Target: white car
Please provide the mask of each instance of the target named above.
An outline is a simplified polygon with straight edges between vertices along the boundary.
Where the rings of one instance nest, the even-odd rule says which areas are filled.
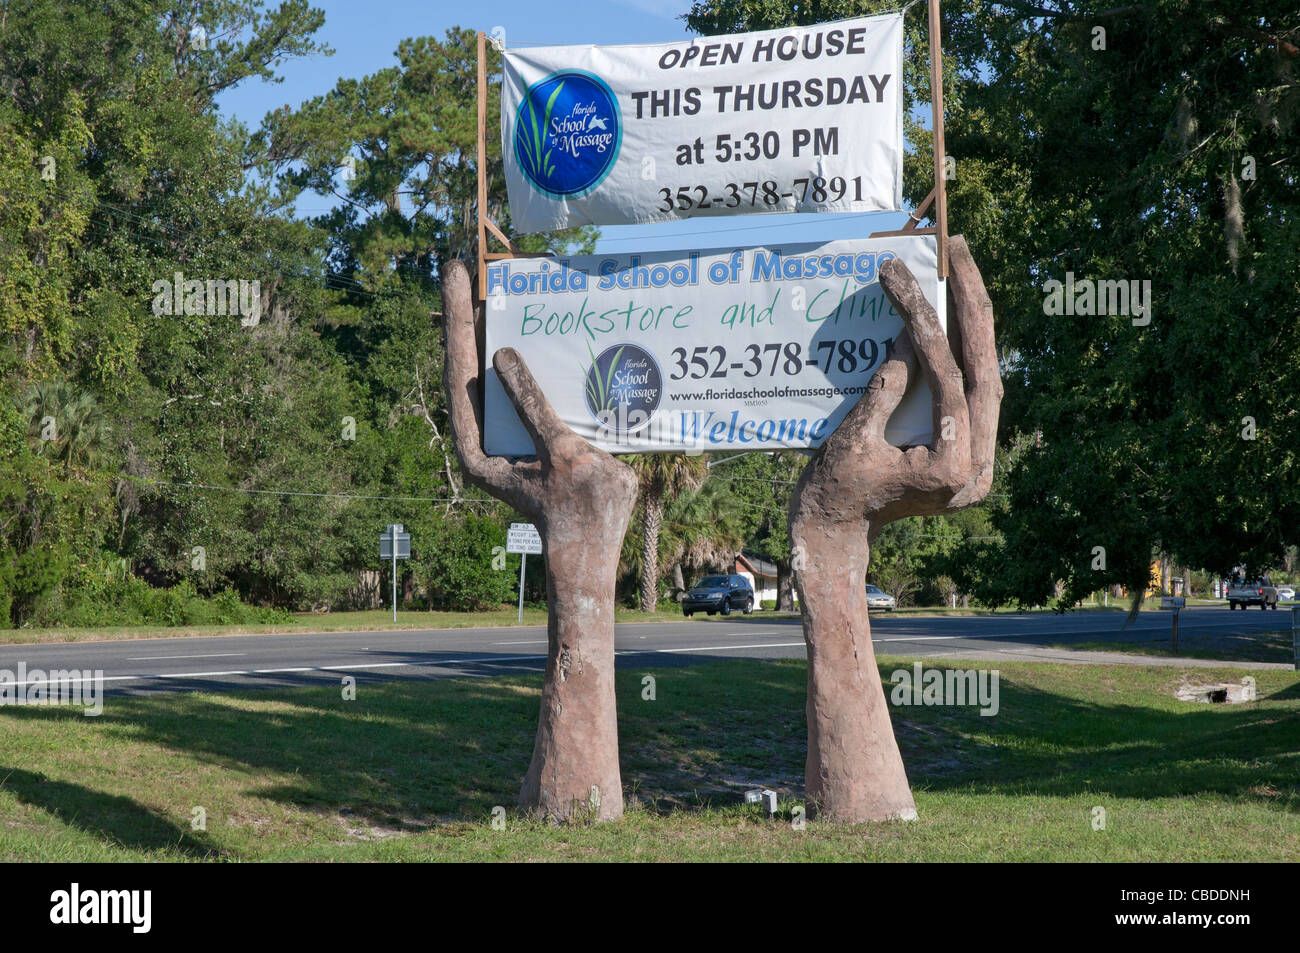
[[[873,585],[867,584],[866,587],[868,610],[875,609],[883,609],[887,611],[892,611],[896,606],[896,598]]]
[[[1276,587],[1279,599],[1286,601],[1294,601],[1296,597],[1295,592],[1295,588],[1291,585],[1285,584]]]

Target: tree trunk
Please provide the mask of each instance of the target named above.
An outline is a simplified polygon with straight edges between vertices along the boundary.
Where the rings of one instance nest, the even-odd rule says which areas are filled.
[[[546,542],[548,613],[548,654],[535,747],[520,795],[520,804],[547,818],[613,820],[623,815],[614,673],[614,596],[617,568],[626,522],[612,505],[607,520],[592,521],[590,512],[566,517],[553,514],[539,530]],[[565,567],[562,575],[549,571],[552,565]]]
[[[777,610],[784,612],[794,612],[795,608],[793,596],[794,584],[792,565],[790,561],[777,559],[775,563],[777,570]]]
[[[376,570],[359,570],[358,575],[358,582],[355,590],[357,600],[364,608],[375,609],[381,606],[380,590],[381,586],[380,572]]]
[[[799,527],[791,527],[803,544],[809,567],[835,566],[835,572],[801,571],[794,575],[800,598],[808,654],[806,794],[813,814],[837,821],[915,819],[917,814],[893,728],[871,640],[864,584],[869,550],[866,524],[853,527],[838,527],[802,534]]]
[[[682,599],[686,588],[684,576],[680,561],[673,564],[673,584],[677,592],[678,602]]]
[[[1162,595],[1167,595],[1171,593],[1170,583],[1171,575],[1171,558],[1167,555],[1162,555],[1159,562],[1160,570],[1160,590]]]
[[[653,494],[647,494],[642,501],[642,525],[643,529],[640,607],[644,612],[655,612],[657,607],[659,574],[658,559],[658,547],[663,514],[662,498]]]

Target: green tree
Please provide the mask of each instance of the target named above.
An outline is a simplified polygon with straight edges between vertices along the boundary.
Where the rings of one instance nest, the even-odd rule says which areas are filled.
[[[999,564],[981,591],[991,601],[1049,602],[1063,581],[1059,604],[1065,607],[1108,583],[1143,589],[1153,554],[1222,571],[1239,562],[1268,567],[1296,540],[1300,495],[1294,434],[1300,398],[1300,329],[1296,169],[1300,91],[1293,79],[1300,56],[1300,13],[1293,7],[1224,7],[1152,0],[1121,6],[1103,2],[985,4],[972,1],[943,5],[946,147],[956,163],[956,178],[948,182],[950,230],[966,235],[993,301],[1005,369],[1004,442],[1013,452],[994,526],[1005,542],[980,541],[981,559]],[[717,32],[811,22],[883,9],[886,4],[794,3],[789,0],[701,0],[687,18],[694,30]],[[1069,274],[1080,280],[1150,283],[1149,313],[1052,313],[1044,286]],[[906,132],[916,148],[905,168],[905,194],[915,203],[931,186],[930,136],[911,123]],[[923,7],[907,20],[908,81],[918,106],[927,100]]]
[[[795,450],[767,453],[763,452],[717,458],[714,478],[726,482],[739,503],[738,526],[748,548],[773,562],[777,568],[777,608],[781,611],[794,611],[793,558],[789,542],[788,513],[794,486],[807,461],[807,456]]]
[[[639,479],[639,506],[638,511],[641,540],[639,605],[644,612],[656,611],[661,575],[660,552],[660,534],[663,523],[665,500],[696,490],[708,475],[705,457],[671,453],[629,455],[625,458]]]
[[[371,288],[407,279],[434,280],[438,263],[460,258],[472,266],[476,260],[476,40],[474,30],[451,28],[442,40],[424,36],[401,41],[397,51],[398,64],[359,79],[342,79],[332,92],[304,103],[298,109],[270,113],[249,145],[264,178],[275,183],[278,202],[287,206],[309,191],[335,198],[341,205],[318,220],[331,234],[333,269]],[[485,163],[489,204],[483,211],[509,233],[509,219],[499,137],[487,135]],[[595,232],[588,228],[520,237],[517,243],[524,251],[563,250],[574,243],[590,251]],[[500,108],[500,54],[489,44],[487,107],[490,129]]]

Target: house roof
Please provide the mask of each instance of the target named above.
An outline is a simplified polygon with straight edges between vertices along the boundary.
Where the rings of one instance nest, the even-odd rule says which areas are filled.
[[[775,564],[756,555],[743,553],[736,553],[736,561],[738,566],[742,565],[749,571],[758,576],[775,577],[779,574]]]

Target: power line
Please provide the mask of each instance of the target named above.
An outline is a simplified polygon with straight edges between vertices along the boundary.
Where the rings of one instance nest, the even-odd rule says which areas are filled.
[[[491,502],[464,498],[444,498],[330,493],[284,490],[268,490],[214,485],[190,482],[177,482],[156,480],[132,476],[127,477],[134,481],[159,486],[200,489],[260,495],[278,495],[283,496],[413,502],[458,503],[484,503]]]

